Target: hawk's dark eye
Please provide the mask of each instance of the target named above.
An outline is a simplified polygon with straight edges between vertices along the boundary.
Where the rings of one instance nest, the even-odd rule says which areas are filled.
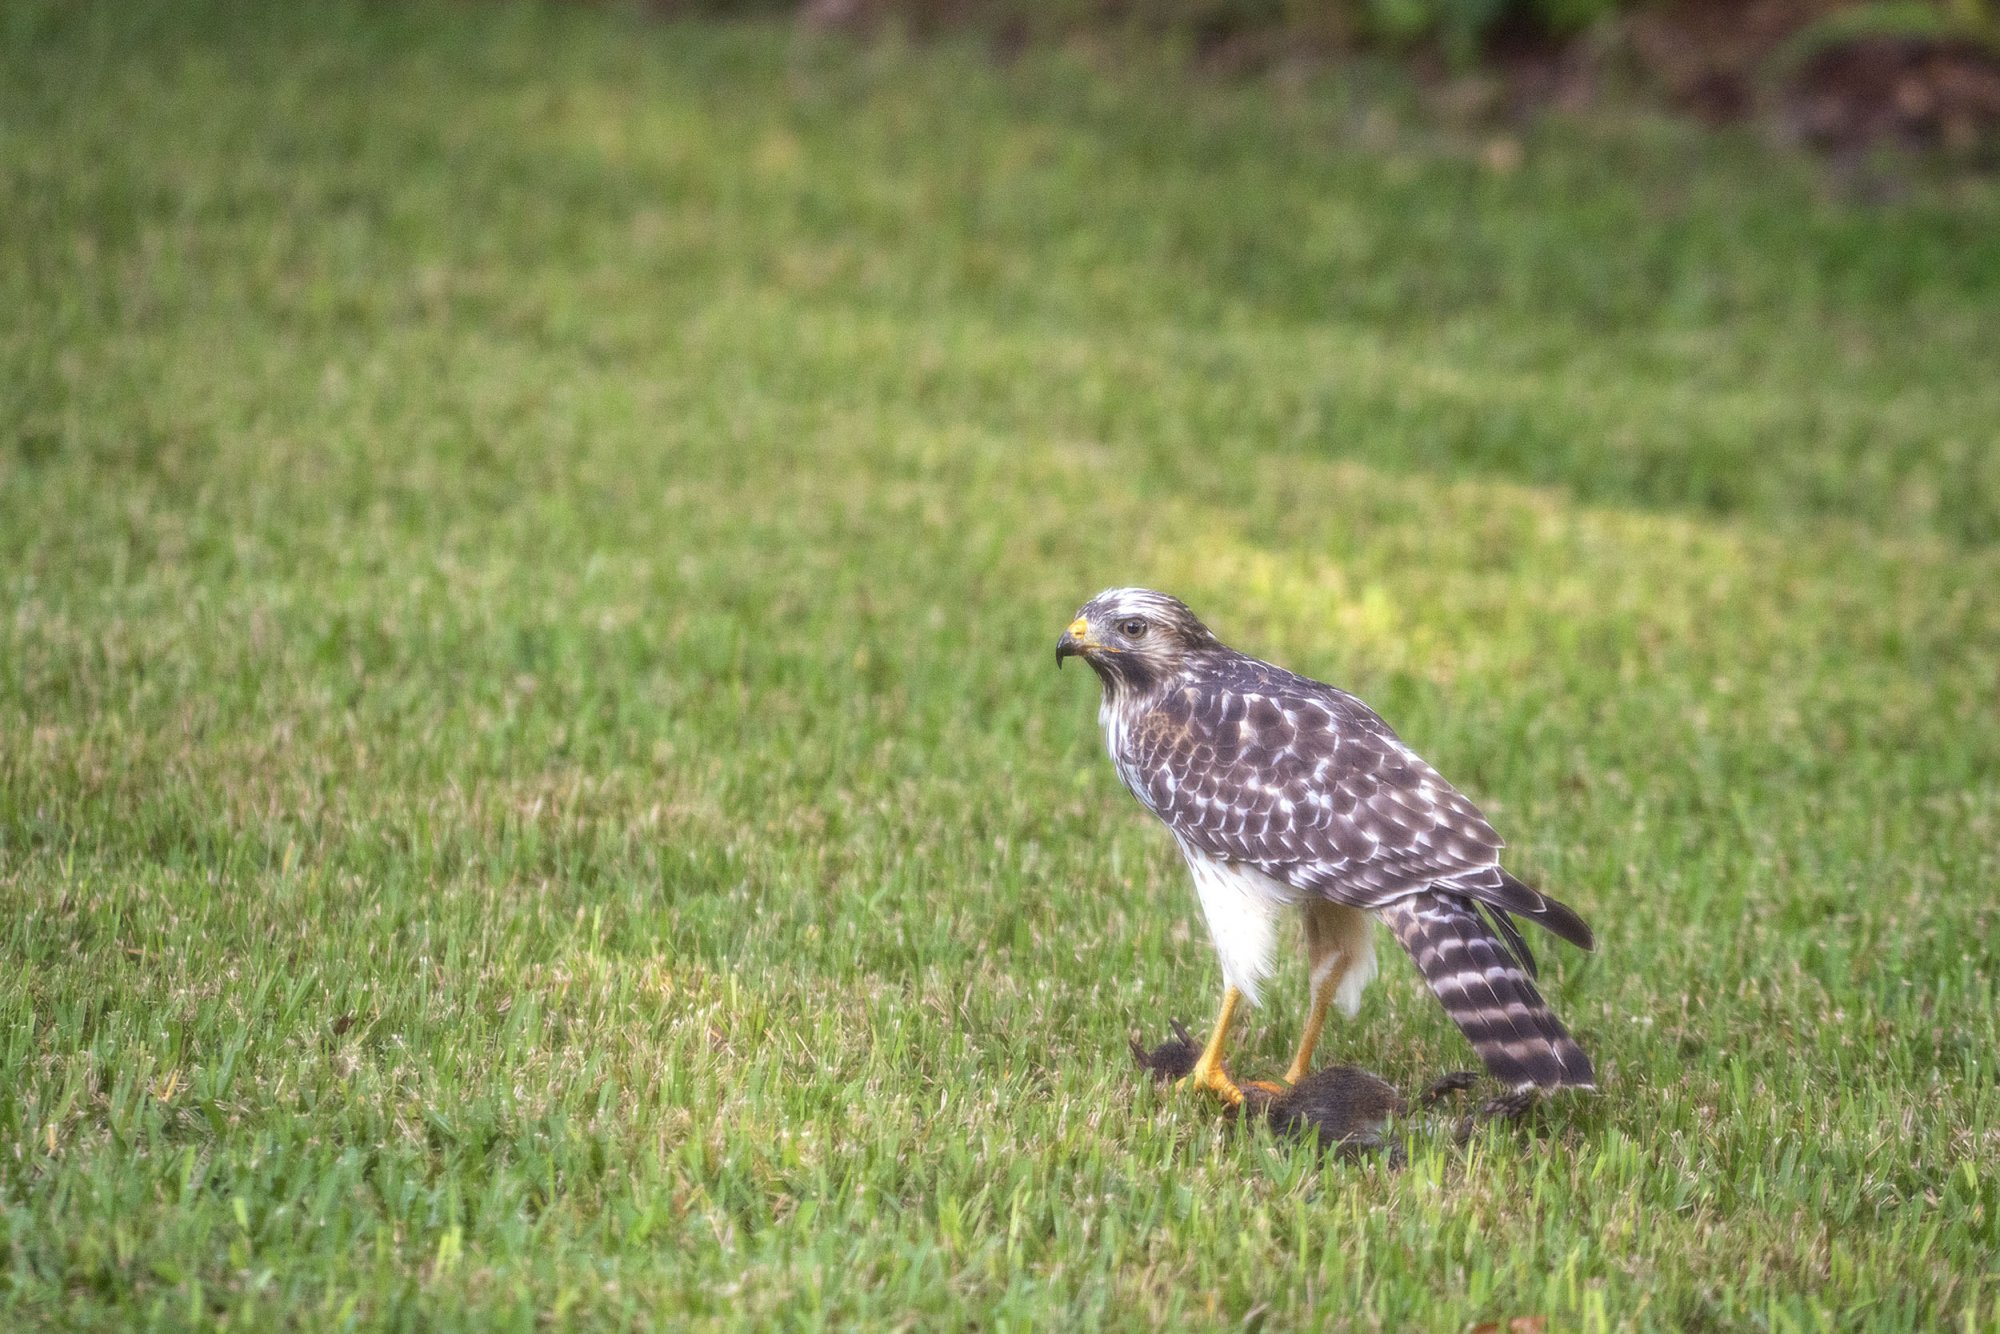
[[[1148,631],[1148,623],[1143,619],[1134,617],[1123,621],[1118,628],[1121,634],[1130,639],[1136,639],[1141,637]]]

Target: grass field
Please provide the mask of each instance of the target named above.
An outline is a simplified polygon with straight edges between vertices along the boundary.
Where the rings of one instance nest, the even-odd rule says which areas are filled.
[[[1142,61],[1119,72],[1051,53],[999,67],[971,49],[852,48],[766,28],[683,27],[588,10],[21,3],[0,10],[0,1326],[483,1327],[553,1324],[1434,1327],[1546,1314],[1554,1327],[1992,1327],[2000,1315],[2000,186],[1922,179],[1891,204],[1851,204],[1815,164],[1635,112],[1542,123],[1510,150],[1416,113],[1389,74],[1229,85]],[[1520,870],[1595,921],[1600,953],[1544,949],[1550,994],[1596,1059],[1605,1091],[1459,1147],[1418,1125],[1408,1168],[1323,1161],[1134,1077],[1125,1036],[1212,1014],[1219,978],[1172,843],[1119,789],[1095,731],[1095,682],[1053,666],[1055,636],[1087,594],[1126,581],[1176,589],[1236,644],[1359,691],[1494,816]],[[1471,1056],[1399,955],[1324,1050],[1414,1087]],[[1302,1017],[1303,967],[1292,957],[1240,1040],[1239,1075],[1275,1074]]]

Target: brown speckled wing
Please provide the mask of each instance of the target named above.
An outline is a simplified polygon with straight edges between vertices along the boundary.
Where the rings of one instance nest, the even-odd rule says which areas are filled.
[[[1214,856],[1251,865],[1297,889],[1360,907],[1375,907],[1439,881],[1498,881],[1501,840],[1475,807],[1402,743],[1371,709],[1346,693],[1245,658],[1231,658],[1202,671],[1126,726],[1121,766],[1134,790],[1187,845]]]

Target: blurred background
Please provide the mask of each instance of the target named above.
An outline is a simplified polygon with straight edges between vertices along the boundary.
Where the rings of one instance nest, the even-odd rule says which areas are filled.
[[[962,34],[989,44],[1003,59],[1032,45],[1146,42],[1165,46],[1207,72],[1228,75],[1321,67],[1369,54],[1397,58],[1459,112],[1527,111],[1552,103],[1573,111],[1594,104],[1606,90],[1640,92],[1714,125],[1757,120],[1785,139],[1848,155],[1880,143],[1948,148],[1961,157],[1991,161],[2000,108],[2000,18],[1987,0],[1746,0],[1322,0],[823,0],[654,0],[660,14],[791,16],[812,27],[879,35],[885,30],[925,39]]]

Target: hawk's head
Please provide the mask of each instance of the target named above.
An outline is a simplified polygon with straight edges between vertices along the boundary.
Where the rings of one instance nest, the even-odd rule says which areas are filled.
[[[1142,687],[1175,673],[1189,654],[1219,647],[1219,642],[1182,601],[1167,594],[1140,588],[1117,588],[1103,591],[1084,605],[1064,632],[1057,645],[1057,664],[1071,656],[1081,656],[1110,687]]]

